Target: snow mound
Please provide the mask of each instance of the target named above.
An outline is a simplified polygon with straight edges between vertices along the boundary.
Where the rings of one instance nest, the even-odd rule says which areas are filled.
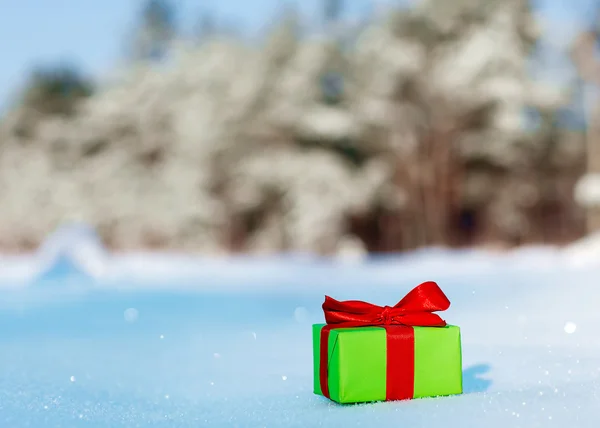
[[[574,268],[596,267],[600,265],[600,233],[594,233],[570,245],[563,250],[563,257],[567,266]]]
[[[600,174],[587,174],[580,179],[580,180],[577,184],[575,190],[575,198],[576,202],[585,207],[591,208],[600,205]]]
[[[39,267],[35,276],[38,281],[73,278],[80,279],[97,280],[102,278],[107,272],[109,255],[103,246],[94,229],[86,225],[72,224],[60,228],[52,234],[48,238],[39,248],[36,259]]]

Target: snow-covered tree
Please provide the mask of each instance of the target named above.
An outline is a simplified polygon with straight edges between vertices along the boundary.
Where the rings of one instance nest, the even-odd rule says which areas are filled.
[[[536,84],[527,74],[527,56],[536,36],[525,0],[423,0],[413,9],[388,10],[365,25],[344,44],[335,35],[316,37],[301,34],[298,14],[290,13],[276,25],[260,46],[218,33],[199,44],[172,44],[173,64],[158,69],[150,64],[135,64],[101,87],[68,118],[41,116],[23,107],[10,112],[0,126],[0,186],[4,203],[0,215],[0,236],[5,247],[40,241],[62,221],[74,219],[94,225],[110,245],[121,248],[152,246],[208,252],[297,250],[330,253],[361,242],[367,250],[400,250],[428,244],[461,244],[495,240],[511,244],[529,240],[560,239],[572,229],[558,229],[556,223],[571,225],[578,220],[572,210],[572,190],[581,161],[582,145],[578,138],[553,126],[553,114],[564,102],[566,95]],[[543,113],[540,127],[532,130],[523,126],[523,112],[527,106]],[[562,220],[541,220],[556,212]]]

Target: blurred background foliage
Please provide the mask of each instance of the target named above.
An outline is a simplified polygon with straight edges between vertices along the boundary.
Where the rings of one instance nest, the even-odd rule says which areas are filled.
[[[373,9],[358,20],[346,20],[344,0],[323,0],[321,15],[303,20],[292,2],[281,8],[270,26],[259,39],[240,35],[232,25],[205,12],[191,29],[180,28],[176,3],[166,0],[149,0],[143,3],[124,49],[126,63],[105,81],[95,81],[71,65],[59,64],[35,69],[21,95],[0,121],[0,197],[0,246],[17,251],[36,247],[48,233],[65,221],[81,221],[95,226],[107,244],[114,249],[156,248],[210,253],[307,251],[319,253],[403,251],[429,245],[509,247],[529,243],[564,244],[588,232],[593,209],[576,201],[577,183],[595,168],[589,160],[593,134],[587,130],[582,98],[582,78],[562,86],[538,80],[530,71],[540,45],[540,26],[526,0],[421,0],[410,5]],[[574,48],[574,57],[588,58]],[[575,65],[586,68],[585,59]]]

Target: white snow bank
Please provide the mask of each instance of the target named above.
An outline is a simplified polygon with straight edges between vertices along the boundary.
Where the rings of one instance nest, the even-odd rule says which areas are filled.
[[[404,254],[347,258],[323,258],[305,254],[290,254],[275,256],[222,256],[208,257],[189,254],[136,252],[117,254],[107,252],[92,229],[82,225],[71,225],[57,230],[33,255],[0,255],[0,287],[19,287],[34,283],[63,282],[73,279],[80,284],[86,278],[88,283],[107,286],[111,283],[125,283],[172,287],[175,282],[179,288],[186,284],[191,287],[233,284],[243,287],[293,284],[324,281],[334,267],[338,278],[349,284],[362,284],[376,280],[385,283],[397,283],[397,277],[409,280],[443,276],[444,278],[465,277],[496,272],[500,266],[508,272],[545,270],[560,267],[573,270],[579,270],[600,265],[600,235],[593,235],[562,249],[554,247],[526,247],[506,252],[496,252],[488,250],[452,250],[440,248],[430,248]]]
[[[595,233],[571,245],[564,250],[563,253],[564,262],[573,268],[579,268],[596,267],[600,266],[600,233]]]
[[[586,174],[578,182],[575,189],[575,198],[576,202],[585,207],[591,208],[600,206],[600,174]]]

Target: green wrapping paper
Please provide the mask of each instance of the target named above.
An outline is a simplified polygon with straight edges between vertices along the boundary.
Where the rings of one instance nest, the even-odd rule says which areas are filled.
[[[328,380],[330,399],[339,403],[352,403],[382,401],[386,400],[387,381],[386,374],[388,364],[399,364],[395,359],[388,359],[386,340],[387,333],[384,328],[375,326],[334,329],[330,332],[328,343]],[[410,398],[419,398],[462,394],[462,362],[460,328],[449,325],[445,327],[408,327],[414,330],[414,350],[406,350],[413,353],[414,363],[412,385],[413,394]],[[321,330],[326,324],[314,324],[313,332],[314,393],[322,396],[320,377],[320,362]]]

